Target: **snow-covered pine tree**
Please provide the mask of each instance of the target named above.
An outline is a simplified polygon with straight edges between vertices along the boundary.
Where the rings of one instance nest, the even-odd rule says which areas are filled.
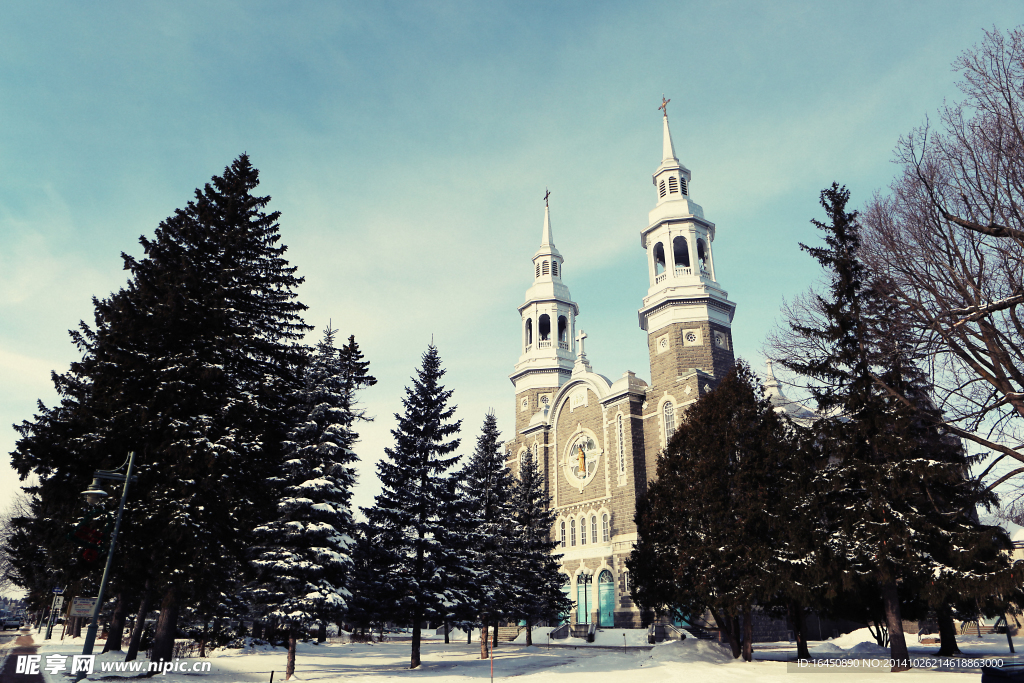
[[[895,498],[899,522],[890,526],[898,541],[893,545],[900,564],[906,568],[901,593],[911,592],[923,608],[934,610],[940,625],[940,657],[958,654],[951,607],[976,618],[979,605],[990,612],[984,616],[1001,616],[1021,594],[1020,576],[1014,581],[1010,564],[1011,540],[1003,527],[981,524],[977,512],[979,506],[989,510],[998,503],[994,494],[978,479],[970,476],[970,468],[982,458],[968,455],[960,439],[945,428],[941,413],[932,401],[932,385],[921,366],[929,357],[893,304],[892,284],[875,276],[865,301],[871,334],[872,362],[888,418],[876,440],[878,449],[893,463],[887,484]]]
[[[12,462],[22,476],[38,474],[48,520],[64,513],[60,501],[76,501],[94,468],[117,468],[129,450],[136,450],[138,478],[124,516],[120,554],[126,551],[149,562],[153,589],[161,597],[153,660],[170,660],[181,607],[215,598],[238,574],[251,531],[274,506],[275,493],[268,483],[281,463],[280,445],[285,433],[285,399],[296,386],[295,372],[305,356],[298,342],[307,329],[294,290],[302,281],[284,258],[276,212],[264,212],[270,197],[254,196],[259,174],[244,154],[195,194],[195,199],[160,224],[153,238],[141,237],[145,258],[123,257],[131,278],[125,288],[105,299],[95,301],[95,324],[72,334],[83,358],[54,381],[63,400],[58,413],[47,413],[24,425]]]
[[[861,259],[860,226],[856,212],[846,212],[850,192],[835,183],[820,194],[830,222],[812,221],[825,235],[825,247],[800,246],[821,264],[831,280],[827,295],[813,293],[801,309],[789,317],[790,334],[774,344],[781,363],[807,380],[807,385],[824,417],[814,425],[817,442],[823,450],[821,465],[810,482],[815,497],[816,545],[825,563],[834,568],[834,585],[878,585],[887,625],[894,671],[910,668],[898,585],[912,586],[916,580],[930,581],[944,575],[977,588],[980,582],[964,561],[938,550],[955,538],[959,548],[998,541],[991,531],[967,523],[977,504],[986,502],[986,495],[967,476],[969,465],[958,444],[945,440],[928,416],[927,388],[895,336],[898,331],[882,307],[872,307],[878,293],[870,286],[872,277]],[[886,389],[886,385],[909,392],[915,398],[904,401]],[[992,579],[1003,574],[996,565],[990,565]]]
[[[708,610],[737,657],[752,658],[752,605],[773,602],[783,591],[778,553],[783,526],[783,515],[790,503],[783,497],[792,463],[791,433],[764,393],[763,387],[746,364],[739,360],[718,386],[688,407],[686,418],[658,460],[657,479],[651,483],[637,514],[638,542],[627,563],[633,582],[633,597],[644,608],[692,619]]]
[[[386,458],[378,462],[378,473],[383,489],[376,497],[374,506],[363,510],[374,535],[379,539],[383,567],[389,568],[399,600],[398,610],[413,626],[410,669],[421,664],[421,628],[424,620],[441,618],[467,596],[448,577],[470,572],[459,552],[462,541],[453,537],[453,524],[445,516],[451,514],[457,496],[453,479],[447,475],[458,459],[453,453],[461,444],[457,437],[462,421],[454,420],[455,406],[448,406],[452,393],[439,383],[445,373],[436,347],[431,343],[422,357],[422,363],[403,400],[404,413],[395,415],[399,425],[392,431],[395,442],[393,447],[385,449]]]
[[[464,536],[467,541],[467,558],[475,573],[467,584],[472,596],[469,606],[473,614],[458,615],[467,623],[479,618],[481,625],[481,658],[488,656],[488,649],[485,645],[485,632],[490,624],[496,624],[500,616],[508,613],[516,595],[513,579],[515,550],[512,517],[513,478],[505,463],[499,440],[500,435],[495,414],[491,411],[485,415],[473,454],[458,476],[460,494],[465,506],[463,521]]]
[[[527,449],[520,460],[518,480],[514,484],[512,503],[516,558],[513,564],[514,574],[511,583],[518,592],[511,611],[514,617],[526,622],[527,635],[526,644],[532,645],[532,627],[541,620],[552,620],[572,610],[572,600],[563,592],[566,576],[559,571],[561,555],[553,552],[559,543],[552,534],[556,514],[549,504],[549,496],[545,493],[543,478],[531,450]]]
[[[284,445],[285,459],[276,519],[255,529],[256,550],[252,562],[259,575],[251,596],[266,611],[266,616],[289,629],[286,680],[294,674],[296,637],[316,622],[338,621],[351,594],[347,586],[352,567],[353,521],[350,509],[356,455],[350,448],[357,436],[350,430],[355,390],[376,383],[364,363],[353,362],[353,351],[359,352],[352,337],[342,353],[334,346],[336,331],[327,326],[303,374],[301,387],[293,393],[293,426]]]

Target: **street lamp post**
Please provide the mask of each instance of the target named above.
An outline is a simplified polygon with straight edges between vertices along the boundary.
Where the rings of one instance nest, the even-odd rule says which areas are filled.
[[[100,503],[108,494],[102,489],[101,480],[123,481],[124,485],[121,499],[108,551],[107,560],[86,636],[82,654],[91,656],[96,639],[99,614],[103,604],[104,595],[111,569],[118,534],[129,487],[134,478],[132,473],[134,469],[135,451],[129,453],[126,473],[122,474],[120,470],[124,469],[125,465],[115,471],[99,470],[94,471],[94,478],[90,489],[82,492],[89,504],[94,505]],[[86,676],[86,671],[79,671],[76,675],[75,681],[79,681]]]

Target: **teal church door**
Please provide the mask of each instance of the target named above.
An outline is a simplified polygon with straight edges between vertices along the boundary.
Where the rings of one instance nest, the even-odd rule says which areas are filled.
[[[614,622],[613,612],[614,610],[614,597],[615,587],[611,573],[607,570],[604,570],[600,573],[598,581],[599,617],[598,625],[602,627],[614,627]]]
[[[591,586],[590,582],[578,581],[577,586],[577,623],[582,624],[587,624],[591,623],[591,613],[592,605],[589,596]]]

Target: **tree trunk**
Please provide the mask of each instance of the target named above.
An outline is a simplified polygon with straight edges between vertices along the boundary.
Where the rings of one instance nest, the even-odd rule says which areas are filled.
[[[146,617],[148,613],[151,596],[151,589],[150,582],[147,580],[143,593],[138,611],[129,641],[129,645],[125,661],[132,661],[136,659],[139,648]]]
[[[288,650],[286,664],[285,680],[289,680],[294,675],[295,667],[296,639],[297,640],[294,626],[289,626],[287,633],[288,635]]]
[[[177,630],[177,622],[179,609],[177,589],[173,584],[167,590],[164,595],[156,628],[152,653],[150,662],[172,661],[174,642]]]
[[[956,641],[956,630],[950,607],[948,603],[943,603],[936,610],[940,641],[940,649],[935,655],[939,657],[949,657],[955,655],[961,654]]]
[[[726,615],[715,610],[711,610],[712,617],[715,621],[721,635],[725,637],[730,646],[731,651],[734,658],[738,658],[741,653],[741,648],[738,636],[738,625],[735,618],[730,618]]]
[[[526,646],[533,646],[532,635],[532,622],[529,618],[526,621]]]
[[[421,626],[422,616],[421,611],[418,607],[414,612],[414,619],[412,637],[412,644],[410,669],[414,669],[419,667],[421,663]]]
[[[444,640],[445,644],[450,644],[449,627],[449,623],[446,618],[443,622],[444,636]]]
[[[480,642],[481,644],[481,659],[485,659],[489,657],[488,640],[489,636],[488,625],[488,621],[489,615],[484,612],[481,616]]]
[[[327,622],[321,622],[318,627],[317,642],[320,643],[325,642],[327,638]]]
[[[743,605],[743,628],[742,653],[744,661],[748,662],[752,661],[752,649],[753,629],[752,612],[750,604]]]
[[[492,646],[491,644],[492,652],[498,645],[498,638],[499,634],[498,627],[498,620],[496,615],[493,620],[492,637]]]
[[[470,623],[467,626],[467,645],[471,645],[472,641],[472,635],[473,625],[474,624]]]
[[[895,579],[886,576],[881,582],[881,590],[890,644],[890,657],[893,661],[892,672],[904,671],[910,669],[909,655],[903,630],[899,600]]]
[[[807,643],[805,618],[803,606],[793,599],[787,604],[791,624],[793,628],[798,650],[797,655],[799,659],[810,659],[809,651]]]
[[[81,636],[82,625],[84,620],[85,619],[81,617],[79,617],[74,619],[74,629],[73,638],[80,638]]]
[[[108,635],[102,652],[113,651],[122,651],[123,634],[128,611],[128,603],[125,591],[121,591],[116,594],[116,605],[112,615],[108,630]]]

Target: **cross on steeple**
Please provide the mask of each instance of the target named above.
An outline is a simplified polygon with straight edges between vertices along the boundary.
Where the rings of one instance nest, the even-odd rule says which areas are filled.
[[[658,109],[663,111],[664,114],[667,118],[667,105],[672,100],[666,99],[663,94],[662,103],[658,108]]]
[[[585,358],[584,345],[584,341],[587,337],[586,333],[581,329],[576,336],[577,346],[577,358]]]
[[[545,202],[545,206],[548,207],[549,205],[549,201],[550,191],[546,188],[545,194],[543,198]]]

